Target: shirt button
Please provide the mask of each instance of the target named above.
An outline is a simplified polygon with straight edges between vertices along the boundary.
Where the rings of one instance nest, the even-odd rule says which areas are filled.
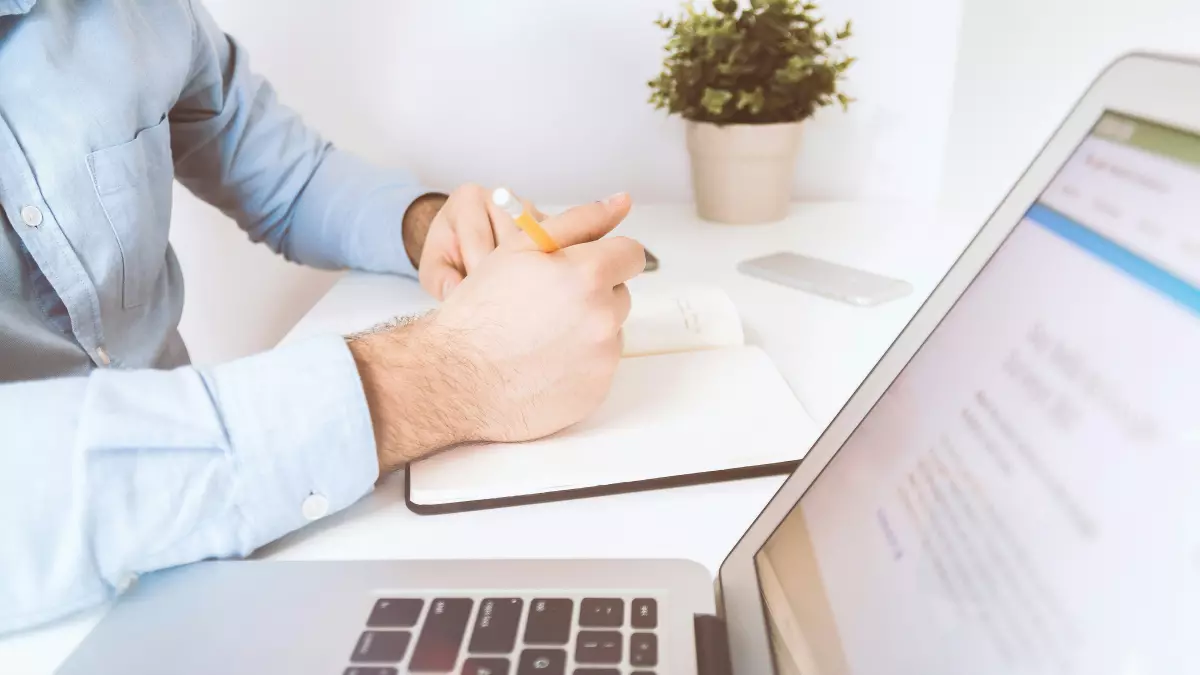
[[[328,513],[329,504],[327,499],[324,495],[313,493],[308,496],[304,501],[302,505],[302,512],[305,518],[310,521],[316,520],[324,516]]]
[[[118,582],[116,586],[116,589],[119,594],[126,592],[137,580],[137,575],[128,571]]]
[[[43,216],[41,210],[35,206],[31,205],[27,205],[22,208],[20,213],[22,219],[25,224],[31,227],[37,227],[43,222]]]
[[[96,358],[100,365],[106,367],[110,365],[110,358],[105,348],[103,347],[98,347],[96,351]]]

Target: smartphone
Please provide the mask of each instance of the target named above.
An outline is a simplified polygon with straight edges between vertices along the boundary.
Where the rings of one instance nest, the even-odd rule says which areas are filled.
[[[905,281],[884,276],[820,259],[789,252],[782,252],[740,262],[737,269],[745,274],[832,299],[860,306],[869,306],[904,297],[913,291],[912,285]]]
[[[649,250],[645,250],[645,255],[646,263],[644,271],[653,271],[657,269],[659,265],[659,261]]]

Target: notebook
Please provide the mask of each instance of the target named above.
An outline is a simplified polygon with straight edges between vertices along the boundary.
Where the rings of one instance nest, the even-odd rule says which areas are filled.
[[[461,445],[409,465],[406,478],[406,501],[417,513],[443,513],[787,473],[793,469],[822,431],[803,408],[764,350],[745,343],[741,321],[733,301],[718,288],[689,287],[636,292],[624,328],[624,351],[609,394],[598,410],[585,420],[549,437],[524,443]]]

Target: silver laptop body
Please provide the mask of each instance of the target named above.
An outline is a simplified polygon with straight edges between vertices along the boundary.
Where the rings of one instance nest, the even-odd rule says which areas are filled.
[[[390,562],[208,562],[148,575],[120,600],[60,670],[66,675],[112,673],[381,675],[408,672],[538,675],[692,674],[1200,673],[1200,324],[1200,64],[1138,53],[1117,60],[1097,79],[931,296],[723,563],[716,581],[696,562],[656,560],[541,560]]]

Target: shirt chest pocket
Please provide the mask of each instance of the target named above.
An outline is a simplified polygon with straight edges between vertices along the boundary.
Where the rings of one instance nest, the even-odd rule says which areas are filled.
[[[97,195],[118,242],[122,258],[122,298],[124,308],[138,307],[151,299],[166,263],[174,171],[170,147],[169,124],[165,116],[160,122],[140,132],[129,142],[95,151],[88,155],[87,162]]]

